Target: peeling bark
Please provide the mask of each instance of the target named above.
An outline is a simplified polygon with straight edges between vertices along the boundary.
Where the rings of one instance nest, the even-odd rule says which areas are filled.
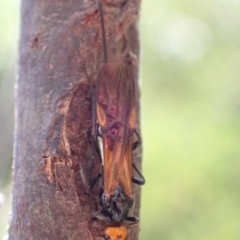
[[[98,219],[93,215],[100,210],[99,201],[99,194],[102,184],[101,180],[89,191],[88,182],[102,170],[101,162],[96,156],[91,140],[91,107],[91,92],[87,80],[86,71],[92,82],[96,81],[98,70],[103,62],[102,37],[98,7],[96,0],[58,0],[44,1],[22,0],[22,19],[19,54],[19,74],[16,86],[16,105],[13,192],[13,199],[12,218],[10,224],[9,239],[20,240],[26,239],[73,240],[81,239],[92,240],[103,239],[103,231],[109,224]],[[109,61],[116,61],[120,59],[133,68],[136,80],[138,76],[138,61],[139,47],[136,23],[138,19],[139,5],[139,0],[102,0],[104,14]],[[135,203],[129,214],[138,216],[140,195],[139,187],[134,186]],[[129,228],[129,240],[138,239],[139,225]]]

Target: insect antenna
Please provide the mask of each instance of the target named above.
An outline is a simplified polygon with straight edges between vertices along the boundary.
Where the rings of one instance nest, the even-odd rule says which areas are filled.
[[[104,59],[105,63],[109,62],[108,61],[107,54],[106,39],[105,34],[104,20],[102,8],[100,1],[98,1],[98,5],[100,13],[101,19],[101,25],[102,33],[103,43]]]

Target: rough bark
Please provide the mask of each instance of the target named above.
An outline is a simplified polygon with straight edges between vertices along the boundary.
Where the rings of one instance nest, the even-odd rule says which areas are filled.
[[[98,70],[103,62],[102,37],[98,7],[96,0],[54,0],[48,1],[22,0],[21,14],[21,30],[19,54],[19,73],[16,85],[16,104],[13,191],[13,199],[12,218],[10,224],[9,239],[20,240],[30,239],[37,240],[47,239],[51,240],[70,239],[102,239],[102,231],[109,224],[93,217],[99,209],[99,194],[101,186],[101,180],[89,191],[87,183],[102,170],[100,161],[95,156],[89,136],[91,129],[91,92],[87,81],[86,72],[93,83],[96,79]],[[137,81],[138,55],[139,49],[137,23],[139,11],[139,0],[104,0],[102,3],[104,14],[109,61],[120,60],[133,67]],[[134,186],[135,198],[135,203],[129,215],[139,215],[139,187]],[[129,240],[138,238],[139,225],[129,228]]]

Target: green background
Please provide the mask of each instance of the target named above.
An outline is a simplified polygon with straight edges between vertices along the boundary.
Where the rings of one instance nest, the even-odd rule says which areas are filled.
[[[140,240],[163,240],[240,240],[240,150],[239,146],[240,138],[240,24],[240,1],[236,0],[144,0],[141,6],[141,18],[139,28],[141,32],[141,75],[142,101],[141,115],[143,146],[144,147],[143,172],[147,182],[142,188],[141,221]],[[19,33],[19,1],[14,0],[0,1],[0,126],[1,130],[0,153],[0,240],[6,233],[7,221],[10,210],[10,178],[12,151],[13,119],[13,93],[16,68],[17,48],[17,41]]]

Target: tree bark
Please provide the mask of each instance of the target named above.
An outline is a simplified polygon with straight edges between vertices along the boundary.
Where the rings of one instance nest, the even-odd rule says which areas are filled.
[[[92,82],[96,81],[97,73],[103,61],[102,36],[99,11],[97,2],[92,0],[54,0],[48,1],[22,0],[21,13],[21,31],[19,53],[19,71],[16,88],[15,143],[14,152],[13,197],[12,218],[10,224],[9,239],[33,240],[90,239],[103,239],[102,234],[108,223],[95,218],[94,214],[100,209],[99,202],[99,194],[102,184],[101,180],[89,191],[87,183],[102,170],[100,161],[95,157],[93,147],[89,138],[92,120],[91,105],[91,93],[87,79],[86,73]],[[133,67],[136,81],[138,76],[138,62],[139,48],[137,24],[139,9],[139,0],[102,0],[104,15],[108,53],[110,62],[120,60]],[[140,188],[134,185],[134,195],[135,203],[129,215],[139,216]],[[129,240],[138,239],[139,226],[129,227]]]

